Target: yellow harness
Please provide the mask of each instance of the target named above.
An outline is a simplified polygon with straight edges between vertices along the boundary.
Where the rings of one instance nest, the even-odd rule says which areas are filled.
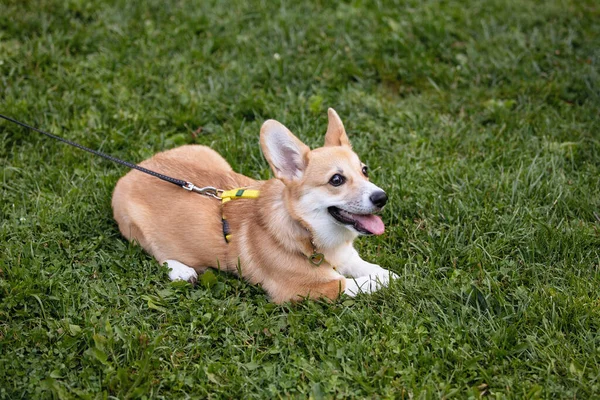
[[[251,189],[238,188],[238,189],[227,190],[222,192],[219,197],[220,197],[222,206],[222,217],[223,233],[225,241],[229,243],[231,235],[229,224],[224,213],[224,209],[223,205],[228,202],[233,200],[240,199],[257,199],[260,195],[260,191]]]

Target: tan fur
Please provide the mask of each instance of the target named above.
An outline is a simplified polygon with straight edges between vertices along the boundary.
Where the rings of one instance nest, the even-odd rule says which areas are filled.
[[[360,179],[361,162],[352,151],[338,116],[330,114],[330,124],[326,138],[327,146],[311,151],[299,141],[303,159],[307,166],[302,179],[280,177],[264,181],[257,181],[235,172],[219,154],[205,146],[188,145],[157,154],[139,165],[163,174],[192,182],[197,186],[212,186],[226,190],[241,187],[247,187],[260,190],[259,199],[239,199],[228,202],[223,207],[233,236],[228,244],[223,237],[221,218],[221,201],[183,190],[176,186],[135,170],[121,178],[115,188],[112,204],[115,218],[121,232],[126,238],[137,242],[162,264],[167,260],[176,260],[201,272],[210,267],[241,274],[249,283],[261,285],[274,302],[295,301],[306,297],[334,299],[345,289],[346,281],[327,261],[317,268],[306,259],[312,252],[310,227],[306,225],[296,203],[300,194],[310,190],[334,191],[339,190],[353,190],[352,179]],[[333,168],[345,168],[349,181],[345,188],[334,188],[326,184]],[[271,151],[265,145],[265,127],[276,122],[268,120],[261,131],[261,146],[276,175],[283,174],[274,167]],[[323,244],[317,232],[312,232],[318,248]],[[348,237],[350,244],[354,237]]]

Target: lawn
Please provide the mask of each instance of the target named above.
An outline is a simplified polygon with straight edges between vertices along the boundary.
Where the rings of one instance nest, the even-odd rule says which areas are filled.
[[[322,145],[328,106],[337,109],[358,155],[369,165],[372,179],[391,196],[382,216],[387,228],[384,236],[359,238],[356,245],[362,257],[396,273],[401,278],[381,292],[336,301],[273,305],[262,290],[225,273],[207,273],[197,285],[169,281],[166,268],[120,236],[110,206],[112,189],[127,169],[3,121],[0,127],[0,398],[316,398],[600,398],[600,5],[596,0],[388,1],[170,1],[0,0],[0,112],[136,163],[159,151],[190,143],[209,145],[225,156],[237,171],[262,180],[272,176],[257,143],[261,123],[270,117],[281,121],[310,146]]]

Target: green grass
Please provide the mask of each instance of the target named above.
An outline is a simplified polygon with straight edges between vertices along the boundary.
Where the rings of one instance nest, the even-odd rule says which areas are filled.
[[[321,145],[326,125],[326,107],[334,107],[342,117],[355,148],[392,200],[383,215],[388,231],[381,237],[360,239],[356,245],[363,257],[399,274],[402,278],[376,294],[331,303],[312,302],[279,306],[271,304],[261,290],[229,275],[207,276],[199,286],[169,282],[165,268],[120,237],[110,206],[111,191],[124,168],[4,122],[0,122],[0,398],[386,398],[479,398],[600,398],[600,5],[594,0],[405,1],[284,2],[0,0],[0,112],[126,159],[139,162],[158,151],[189,143],[208,144],[226,157],[236,170],[258,179],[271,177],[258,145],[259,128],[264,119],[277,118],[311,146]]]

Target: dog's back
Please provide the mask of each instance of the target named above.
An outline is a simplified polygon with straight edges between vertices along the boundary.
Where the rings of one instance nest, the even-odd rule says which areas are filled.
[[[215,266],[217,258],[224,259],[227,251],[222,232],[220,201],[188,192],[176,186],[135,170],[132,170],[118,181],[113,194],[112,205],[115,218],[123,235],[128,239],[137,242],[160,262],[175,258],[179,261],[197,269],[202,269],[208,266]],[[208,147],[196,145],[189,145],[159,153],[139,164],[143,167],[193,183],[197,186],[213,186],[219,188],[235,188],[256,184],[254,180],[234,172],[228,163],[216,152]],[[152,195],[148,195],[147,191],[153,191]]]

